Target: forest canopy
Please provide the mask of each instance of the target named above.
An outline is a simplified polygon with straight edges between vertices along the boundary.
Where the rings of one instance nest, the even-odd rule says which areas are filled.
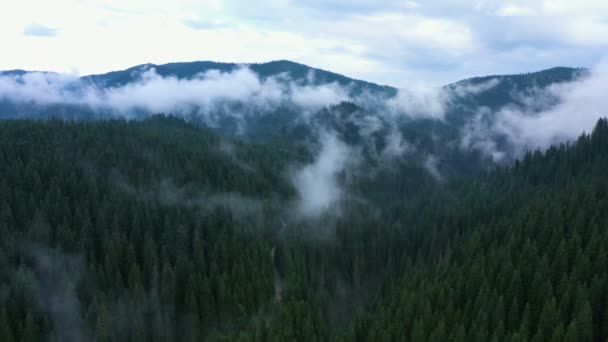
[[[397,181],[414,177],[419,186],[393,189],[377,185],[383,177],[351,180],[338,175],[337,179],[350,193],[369,197],[370,201],[349,200],[316,218],[298,218],[292,207],[300,194],[283,170],[310,162],[314,157],[304,150],[288,148],[279,141],[256,143],[220,136],[173,117],[157,116],[141,121],[112,120],[95,122],[8,120],[0,122],[0,244],[0,341],[80,341],[311,340],[511,341],[524,340],[604,341],[608,336],[606,304],[608,297],[606,215],[607,211],[608,122],[604,119],[573,143],[527,153],[512,165],[483,172],[479,177],[455,178],[436,183],[427,173],[416,173],[406,165],[392,176]],[[411,189],[408,197],[400,190]]]

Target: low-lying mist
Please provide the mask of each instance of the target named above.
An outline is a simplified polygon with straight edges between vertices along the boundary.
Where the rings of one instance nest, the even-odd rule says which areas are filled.
[[[212,70],[185,78],[159,75],[153,67],[145,65],[132,72],[136,81],[112,87],[102,87],[85,78],[51,73],[35,72],[0,76],[0,103],[18,103],[36,107],[68,105],[100,113],[109,117],[139,118],[158,113],[168,113],[204,123],[213,128],[226,118],[235,121],[241,132],[248,132],[249,124],[271,113],[278,116],[287,108],[297,116],[290,118],[311,132],[306,145],[313,157],[310,164],[295,163],[285,173],[299,196],[293,211],[303,217],[317,217],[326,210],[338,208],[344,193],[344,176],[355,174],[365,158],[371,158],[378,167],[389,166],[394,160],[417,159],[420,166],[436,181],[444,181],[443,166],[450,164],[441,154],[442,150],[456,146],[463,151],[478,151],[496,162],[513,159],[530,149],[544,149],[553,144],[572,140],[585,131],[589,131],[604,112],[608,102],[602,91],[608,83],[608,68],[604,62],[585,75],[571,81],[522,89],[516,87],[507,90],[511,101],[497,109],[482,105],[476,99],[489,91],[506,86],[500,76],[481,82],[462,81],[445,87],[430,87],[418,84],[391,94],[374,91],[353,91],[355,84],[343,86],[337,83],[314,84],[314,70],[302,79],[294,79],[288,72],[262,78],[245,65],[228,72]],[[160,183],[159,190],[165,203],[186,202],[192,206],[226,206],[255,211],[259,209],[256,202],[237,193],[221,194],[205,193],[198,197],[185,199],[183,191],[177,188],[167,189],[168,183]],[[415,127],[421,122],[426,124],[407,133],[407,127]],[[352,103],[353,109],[343,110],[343,103]],[[454,113],[462,113],[459,120],[453,120]],[[10,117],[12,113],[4,112],[2,117]],[[437,127],[453,134],[442,133]]]
[[[463,148],[475,148],[491,156],[498,162],[508,155],[516,158],[526,151],[538,149],[544,150],[552,145],[574,140],[584,132],[590,133],[599,118],[605,117],[608,107],[608,100],[603,91],[608,85],[608,65],[605,61],[580,77],[570,82],[552,84],[544,88],[537,88],[514,94],[524,105],[509,104],[494,112],[487,107],[477,108],[477,114],[463,127],[461,144]]]

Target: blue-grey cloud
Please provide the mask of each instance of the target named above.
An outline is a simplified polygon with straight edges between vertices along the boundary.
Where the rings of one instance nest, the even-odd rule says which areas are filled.
[[[185,26],[195,30],[211,30],[230,27],[226,21],[218,20],[194,19],[186,19],[182,21]]]
[[[28,36],[43,37],[54,37],[58,32],[59,31],[55,28],[50,27],[35,23],[31,23],[25,27],[23,31],[24,35]]]

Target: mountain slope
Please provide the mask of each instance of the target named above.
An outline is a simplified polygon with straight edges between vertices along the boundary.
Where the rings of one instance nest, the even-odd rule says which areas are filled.
[[[426,184],[418,193],[403,193],[394,182],[394,196],[378,205],[358,198],[373,198],[380,187],[352,182],[344,190],[353,197],[336,216],[330,212],[314,221],[299,221],[289,206],[298,196],[285,171],[310,159],[310,155],[284,148],[283,144],[258,144],[221,138],[176,118],[158,117],[140,121],[115,120],[83,123],[52,121],[0,121],[0,254],[0,338],[4,341],[51,339],[64,341],[193,340],[355,340],[388,341],[404,338],[419,341],[556,340],[579,341],[606,340],[608,274],[606,270],[608,235],[603,227],[608,209],[608,183],[604,172],[608,165],[608,121],[601,120],[591,135],[584,135],[572,145],[555,146],[544,153],[530,153],[511,167],[500,168],[478,178]],[[48,298],[59,298],[71,310],[66,310]],[[403,168],[400,175],[407,179],[414,174]]]
[[[425,158],[438,165],[439,174],[474,174],[491,165],[494,157],[477,155],[486,152],[462,143],[468,129],[481,121],[490,125],[502,108],[509,108],[532,114],[548,109],[560,102],[550,90],[556,85],[583,77],[588,73],[585,69],[555,68],[529,74],[477,77],[448,85],[430,94],[418,94],[414,91],[402,90],[357,80],[289,61],[276,61],[262,64],[249,64],[246,72],[239,64],[207,62],[175,63],[160,65],[147,64],[105,74],[73,78],[57,74],[33,74],[21,71],[11,71],[11,76],[1,76],[0,117],[62,118],[72,120],[92,120],[111,117],[145,118],[156,113],[173,114],[225,136],[264,142],[280,140],[289,145],[308,143],[324,131],[335,131],[354,148],[364,147],[366,155],[382,155],[388,141],[395,142],[398,151],[416,151],[415,156]],[[483,143],[499,147],[498,160],[512,160],[518,152],[507,143],[502,135],[482,135]]]
[[[508,105],[526,108],[530,104],[525,102],[526,96],[531,98],[538,97],[537,102],[543,103],[547,100],[541,98],[543,90],[550,86],[573,81],[587,75],[589,70],[580,68],[555,67],[547,70],[517,75],[500,75],[476,77],[455,82],[444,87],[447,91],[457,91],[463,89],[480,87],[484,89],[468,96],[461,97],[447,109],[446,118],[455,123],[462,123],[481,108],[487,108],[492,111],[496,111]]]
[[[320,85],[334,83],[344,87],[351,86],[353,95],[358,95],[364,91],[368,91],[388,97],[394,96],[397,92],[396,88],[355,79],[328,71],[285,60],[264,63],[244,64],[203,61],[172,63],[157,65],[148,63],[136,66],[123,70],[114,71],[102,74],[84,76],[79,79],[86,84],[93,84],[97,87],[104,88],[124,86],[139,80],[143,72],[153,69],[159,76],[166,77],[172,76],[181,79],[190,79],[198,75],[214,70],[221,72],[231,72],[241,67],[248,67],[263,79],[274,77],[284,74],[288,75],[291,79],[304,85]],[[559,67],[536,72],[516,75],[501,75],[476,77],[459,81],[445,86],[446,91],[463,86],[479,85],[495,79],[501,82],[500,86],[484,93],[482,98],[475,100],[476,105],[497,108],[513,100],[508,92],[515,90],[523,91],[534,87],[543,88],[554,83],[567,82],[577,78],[585,73],[587,69]],[[0,71],[0,76],[21,76],[31,72],[23,70]]]
[[[543,153],[529,153],[513,167],[496,172],[450,194],[465,201],[461,208],[471,214],[456,213],[457,208],[449,209],[457,219],[444,229],[466,238],[442,245],[446,248],[429,260],[418,260],[366,315],[356,323],[352,338],[358,340],[393,340],[405,337],[415,341],[604,341],[608,336],[607,313],[605,307],[607,296],[608,275],[606,271],[608,234],[604,228],[608,203],[608,181],[601,170],[608,166],[608,120],[599,121],[592,134],[581,136],[574,145],[554,147]],[[422,213],[420,220],[431,219]]]
[[[373,83],[357,80],[338,74],[285,60],[262,63],[248,64],[222,63],[207,61],[172,63],[158,65],[152,64],[143,64],[119,71],[115,71],[104,74],[85,76],[81,79],[86,82],[92,82],[100,87],[114,87],[124,85],[136,81],[142,72],[153,68],[157,74],[164,77],[173,76],[179,79],[189,79],[199,74],[214,70],[222,72],[230,72],[242,67],[247,67],[264,79],[286,74],[294,80],[310,85],[326,84],[335,82],[342,86],[354,85],[354,89],[359,93],[365,89],[374,92],[385,92],[392,95],[397,90],[391,87],[378,85]]]

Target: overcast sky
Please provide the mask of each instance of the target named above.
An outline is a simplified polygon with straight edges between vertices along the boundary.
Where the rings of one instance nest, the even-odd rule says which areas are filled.
[[[231,62],[261,62],[280,59],[288,59],[353,77],[396,86],[418,83],[441,84],[476,75],[515,73],[538,70],[560,65],[589,67],[598,63],[608,50],[608,0],[435,0],[419,1],[397,0],[181,0],[111,0],[103,1],[81,0],[19,0],[5,3],[0,13],[0,69],[48,70],[78,74],[100,73],[146,63],[204,60]]]

